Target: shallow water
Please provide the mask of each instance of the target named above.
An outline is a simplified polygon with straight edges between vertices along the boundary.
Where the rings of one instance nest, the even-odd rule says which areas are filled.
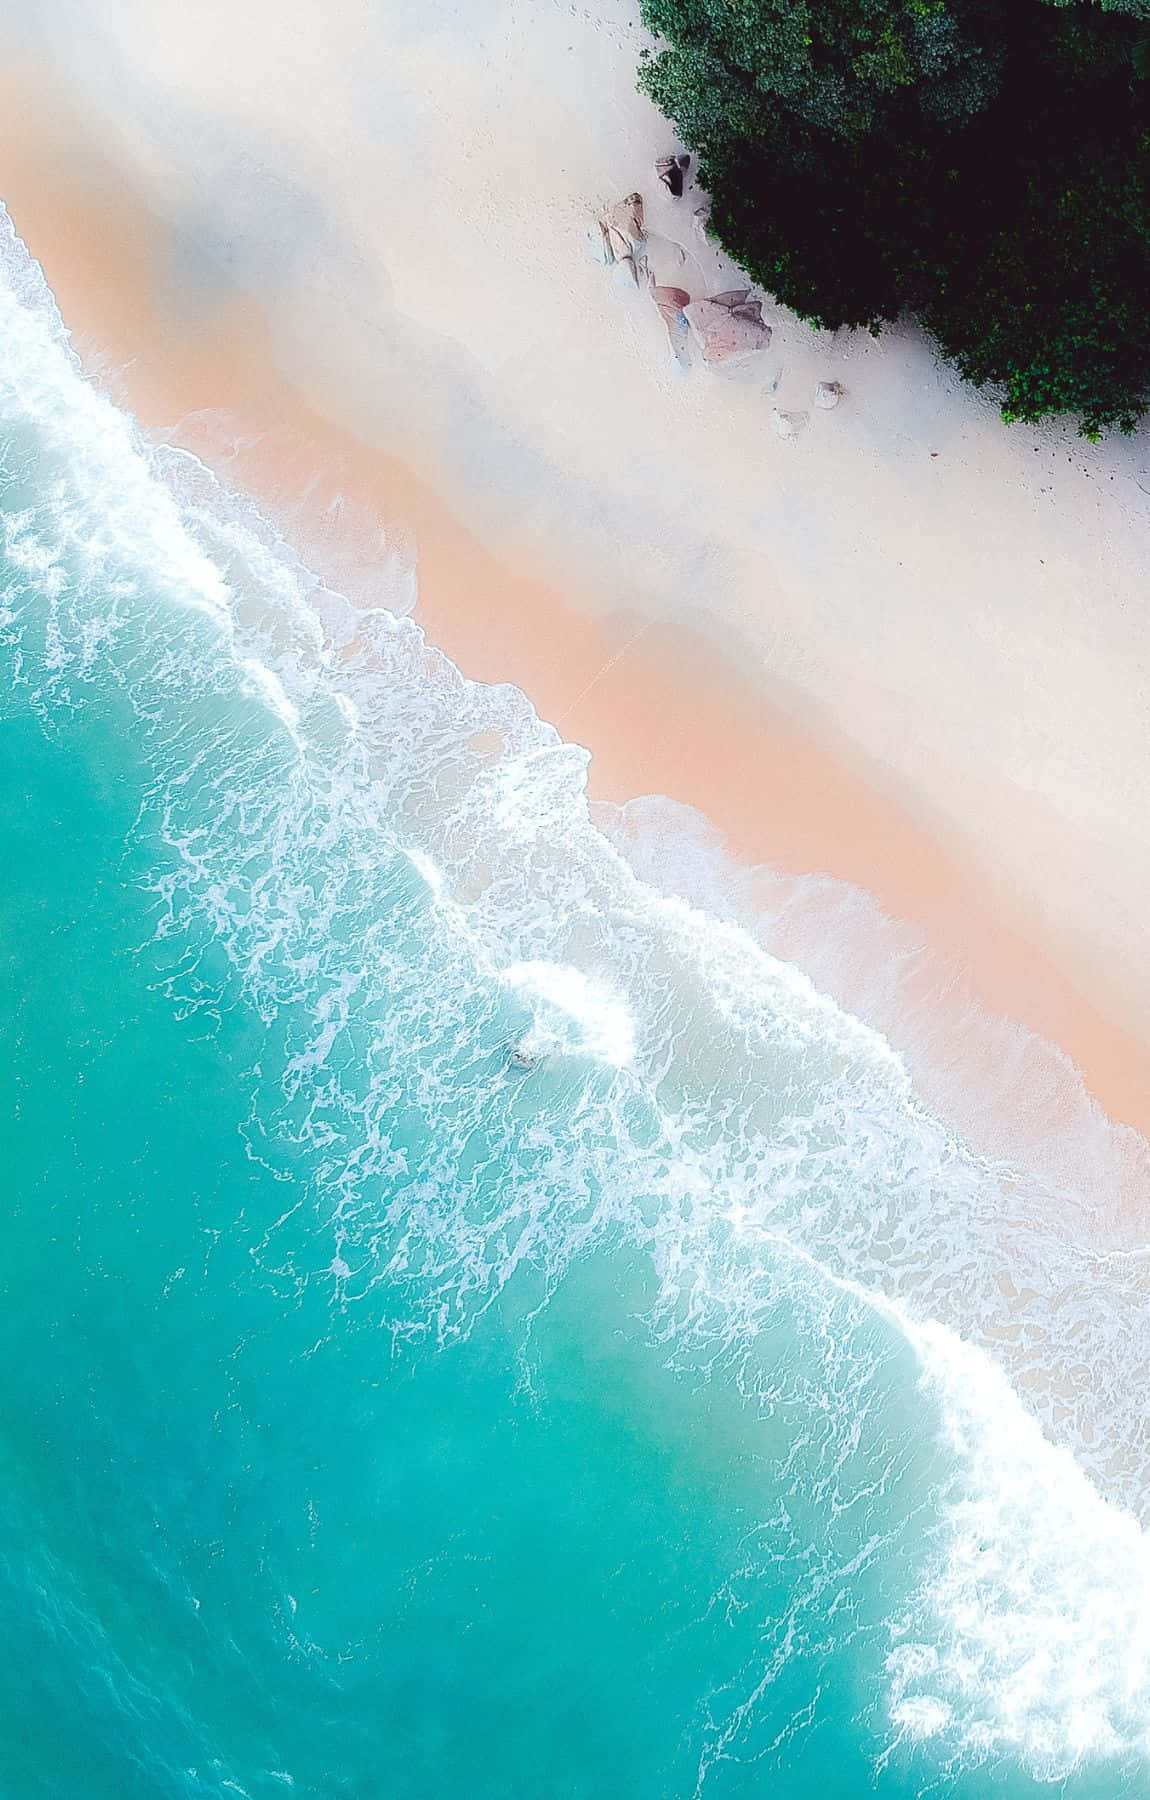
[[[467,684],[407,621],[327,593],[256,514],[186,456],[150,449],[78,373],[36,272],[12,240],[2,310],[3,545],[0,724],[5,1182],[2,1628],[11,1653],[0,1705],[0,1788],[15,1796],[671,1796],[1029,1795],[1058,1780],[1075,1800],[1150,1793],[1150,1557],[1143,1532],[1147,1342],[1137,1245],[1091,1235],[1089,1198],[972,1154],[919,1104],[894,1052],[741,930],[645,884],[586,816],[583,754],[535,719],[521,694]]]

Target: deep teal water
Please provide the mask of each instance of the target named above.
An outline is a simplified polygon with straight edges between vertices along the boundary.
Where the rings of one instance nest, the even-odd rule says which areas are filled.
[[[1077,1800],[1148,1794],[1144,1539],[1042,1435],[981,1351],[887,1297],[880,1276],[994,1203],[997,1178],[921,1113],[884,1048],[730,930],[645,892],[585,819],[581,762],[509,691],[473,689],[389,614],[364,620],[308,579],[284,545],[184,459],[146,456],[125,422],[79,380],[28,265],[12,247],[1,391],[4,446],[0,752],[0,1034],[3,1043],[0,1460],[0,1794],[118,1800],[172,1796],[773,1796],[1070,1796]]]

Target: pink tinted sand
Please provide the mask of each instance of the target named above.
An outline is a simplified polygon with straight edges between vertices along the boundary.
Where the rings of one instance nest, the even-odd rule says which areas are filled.
[[[775,710],[705,636],[675,624],[642,626],[623,612],[605,618],[551,571],[531,567],[521,552],[497,553],[463,526],[449,494],[437,492],[405,464],[330,422],[276,370],[260,312],[235,296],[204,303],[193,315],[170,306],[166,229],[43,102],[30,83],[10,82],[0,136],[0,190],[18,230],[42,265],[66,321],[99,376],[110,370],[114,393],[148,429],[169,429],[191,414],[219,408],[245,447],[229,464],[226,477],[259,498],[282,504],[306,493],[317,514],[339,494],[418,545],[419,619],[430,637],[473,679],[514,682],[565,735],[591,747],[591,796],[620,802],[645,793],[663,793],[704,811],[740,861],[831,875],[871,891],[887,913],[916,927],[937,953],[963,972],[954,994],[956,1020],[969,997],[990,1013],[1009,1016],[1063,1048],[1111,1117],[1150,1132],[1150,1046],[1109,1023],[1041,948],[1042,922],[1001,918],[981,897],[989,888],[975,865],[944,849],[929,827],[885,795],[845,742],[833,744],[822,722],[817,736]]]

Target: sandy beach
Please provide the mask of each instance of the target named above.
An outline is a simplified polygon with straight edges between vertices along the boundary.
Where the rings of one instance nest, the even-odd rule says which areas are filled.
[[[706,235],[706,193],[661,185],[656,160],[686,153],[637,89],[638,0],[10,0],[0,19],[0,590],[4,1115],[5,1548],[0,1587],[12,1672],[0,1702],[0,1793],[147,1800],[627,1794],[629,1800],[924,1800],[1145,1800],[1150,1759],[1150,971],[1144,919],[1150,886],[1150,429],[1091,445],[1066,424],[1011,429],[912,329],[820,335],[744,284]],[[989,123],[1044,120],[1036,168],[1064,129],[1032,47],[1059,40],[1049,79],[1097,32],[1090,162],[1142,177],[1109,143],[1113,98],[1146,121],[1137,21],[1033,4],[1028,19],[978,14],[1015,85],[986,94]],[[870,31],[888,79],[900,30],[941,58],[954,18],[825,6],[853,79]],[[839,184],[801,218],[833,280],[843,272]],[[773,57],[794,21],[732,10],[732,31]],[[825,80],[817,8],[803,59]],[[749,353],[707,359],[714,332]]]
[[[298,0],[288,34],[253,7],[217,56],[226,11],[105,6],[80,50],[62,4],[25,23],[20,73],[10,73],[0,147],[0,194],[45,273],[88,369],[151,430],[195,447],[228,480],[256,495],[334,581],[389,543],[416,561],[418,620],[469,677],[520,685],[542,716],[591,750],[590,792],[622,842],[651,814],[610,810],[658,794],[703,813],[733,859],[723,891],[763,937],[902,1048],[925,1096],[999,1148],[1040,1140],[1076,1177],[1117,1157],[1142,1178],[1142,1145],[1109,1137],[1066,1057],[1112,1119],[1150,1131],[1150,1045],[1142,1027],[1150,985],[1140,921],[1150,855],[1145,792],[1143,540],[1149,502],[1136,481],[1146,442],[1089,447],[1063,431],[1009,431],[913,338],[831,342],[779,317],[765,366],[736,378],[674,369],[654,310],[592,260],[586,240],[598,204],[642,182],[654,233],[684,230],[701,195],[659,196],[646,152],[669,134],[629,90],[636,38],[623,6],[572,22],[560,130],[514,194],[503,145],[470,141],[483,70],[462,55],[450,19],[393,45],[388,102],[455,146],[400,182],[392,134],[350,109],[335,72],[370,47],[367,12],[350,6],[322,33],[318,10]],[[493,82],[529,85],[534,53],[516,41],[512,8],[491,17]],[[183,156],[175,123],[210,108],[219,129]],[[807,412],[796,443],[769,432],[773,404]],[[820,417],[809,396],[822,377],[846,387],[842,407]],[[256,100],[247,73],[263,28],[268,60]],[[241,93],[264,148],[242,156]],[[695,239],[700,282],[720,281],[718,260]],[[308,75],[307,129],[287,130]]]

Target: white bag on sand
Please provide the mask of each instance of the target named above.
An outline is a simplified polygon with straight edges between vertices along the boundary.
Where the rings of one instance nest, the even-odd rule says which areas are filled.
[[[785,441],[792,441],[797,438],[808,422],[809,415],[803,411],[783,411],[776,408],[772,411],[771,420],[772,427],[778,437]]]

